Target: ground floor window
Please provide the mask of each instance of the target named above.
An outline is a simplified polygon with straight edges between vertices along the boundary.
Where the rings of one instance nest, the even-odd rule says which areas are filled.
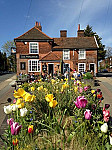
[[[67,72],[66,71],[70,72],[70,64],[66,63],[65,63],[63,65],[63,73]]]
[[[78,63],[78,72],[85,72],[85,63]]]
[[[29,68],[29,72],[40,72],[40,64],[39,60],[29,60],[28,64]]]
[[[20,70],[26,70],[26,62],[20,62]]]

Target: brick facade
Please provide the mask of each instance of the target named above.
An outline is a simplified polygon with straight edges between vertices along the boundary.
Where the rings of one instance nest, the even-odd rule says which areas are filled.
[[[84,31],[80,30],[80,26],[78,26],[78,31],[77,33],[78,37],[67,37],[67,31],[65,30],[61,30],[60,33],[60,38],[51,38],[41,31],[42,29],[39,22],[38,24],[36,21],[35,27],[31,29],[27,32],[17,38],[13,39],[15,40],[16,48],[17,68],[17,75],[22,72],[22,73],[26,74],[35,72],[35,74],[39,74],[42,73],[44,67],[47,66],[47,72],[49,73],[53,73],[56,71],[61,71],[63,74],[66,69],[67,65],[70,71],[72,71],[75,69],[78,71],[82,70],[85,71],[89,71],[93,70],[96,75],[98,69],[97,66],[97,51],[98,47],[96,41],[94,37],[84,37]],[[38,54],[29,53],[29,42],[38,43]],[[79,59],[79,54],[82,58],[80,51],[83,52],[83,55],[85,55],[85,58],[83,58]],[[31,64],[29,66],[29,62],[30,60]],[[37,67],[35,65],[35,63],[39,66]],[[36,63],[35,60],[39,60]],[[38,68],[39,71],[37,71],[37,68]],[[64,58],[67,57],[67,59]],[[35,66],[31,66],[32,65],[33,65]]]

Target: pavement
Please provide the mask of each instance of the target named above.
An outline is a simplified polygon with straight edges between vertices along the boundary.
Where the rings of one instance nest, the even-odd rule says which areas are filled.
[[[95,87],[98,88],[100,88],[102,92],[104,98],[103,102],[103,106],[106,104],[110,104],[110,109],[109,107],[111,117],[112,115],[112,77],[97,77],[96,79],[98,80],[99,86]]]
[[[13,100],[13,95],[14,87],[11,87],[12,84],[15,83],[16,77],[16,75],[13,75],[13,76],[6,80],[2,82],[0,82],[0,135],[2,135],[3,134],[5,129],[6,129],[7,125],[6,124],[7,117],[5,113],[4,114],[4,110],[3,108],[6,104],[6,106],[10,104],[7,102],[8,97],[9,98],[12,98]],[[0,139],[0,148],[1,146],[2,145],[3,145],[2,141]]]

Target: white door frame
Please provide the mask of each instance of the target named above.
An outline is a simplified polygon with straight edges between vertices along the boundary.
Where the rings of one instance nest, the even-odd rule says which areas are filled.
[[[94,75],[96,75],[96,64],[94,63],[89,63],[89,71],[90,69],[90,65],[93,64],[94,64]]]
[[[49,73],[49,64],[53,64],[53,75],[54,73],[54,63],[48,63],[48,75]]]

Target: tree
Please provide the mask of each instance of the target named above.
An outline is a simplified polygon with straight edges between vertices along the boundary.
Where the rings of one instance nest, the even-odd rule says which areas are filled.
[[[106,53],[105,49],[104,51],[105,46],[103,45],[101,41],[102,39],[103,38],[99,37],[100,36],[96,34],[98,33],[94,32],[93,33],[92,26],[87,25],[86,29],[84,31],[84,36],[86,36],[90,37],[95,36],[99,47],[98,52],[98,61],[105,59]]]
[[[1,50],[7,54],[7,56],[10,56],[11,54],[11,47],[15,47],[15,45],[14,41],[6,41],[8,42],[4,43],[4,46],[3,44]]]
[[[110,70],[110,68],[112,64],[111,62],[112,60],[111,61],[112,57],[112,47],[107,47],[106,50],[106,55],[107,59],[106,57],[107,61],[107,64],[109,68],[109,72]]]
[[[2,47],[2,51],[7,54],[7,60],[9,68],[9,70],[10,70],[15,72],[16,70],[16,61],[15,54],[13,54],[11,53],[11,49],[12,47],[16,47],[14,41],[7,41]]]
[[[8,70],[8,65],[7,60],[6,53],[1,53],[0,51],[0,71],[4,71]]]

